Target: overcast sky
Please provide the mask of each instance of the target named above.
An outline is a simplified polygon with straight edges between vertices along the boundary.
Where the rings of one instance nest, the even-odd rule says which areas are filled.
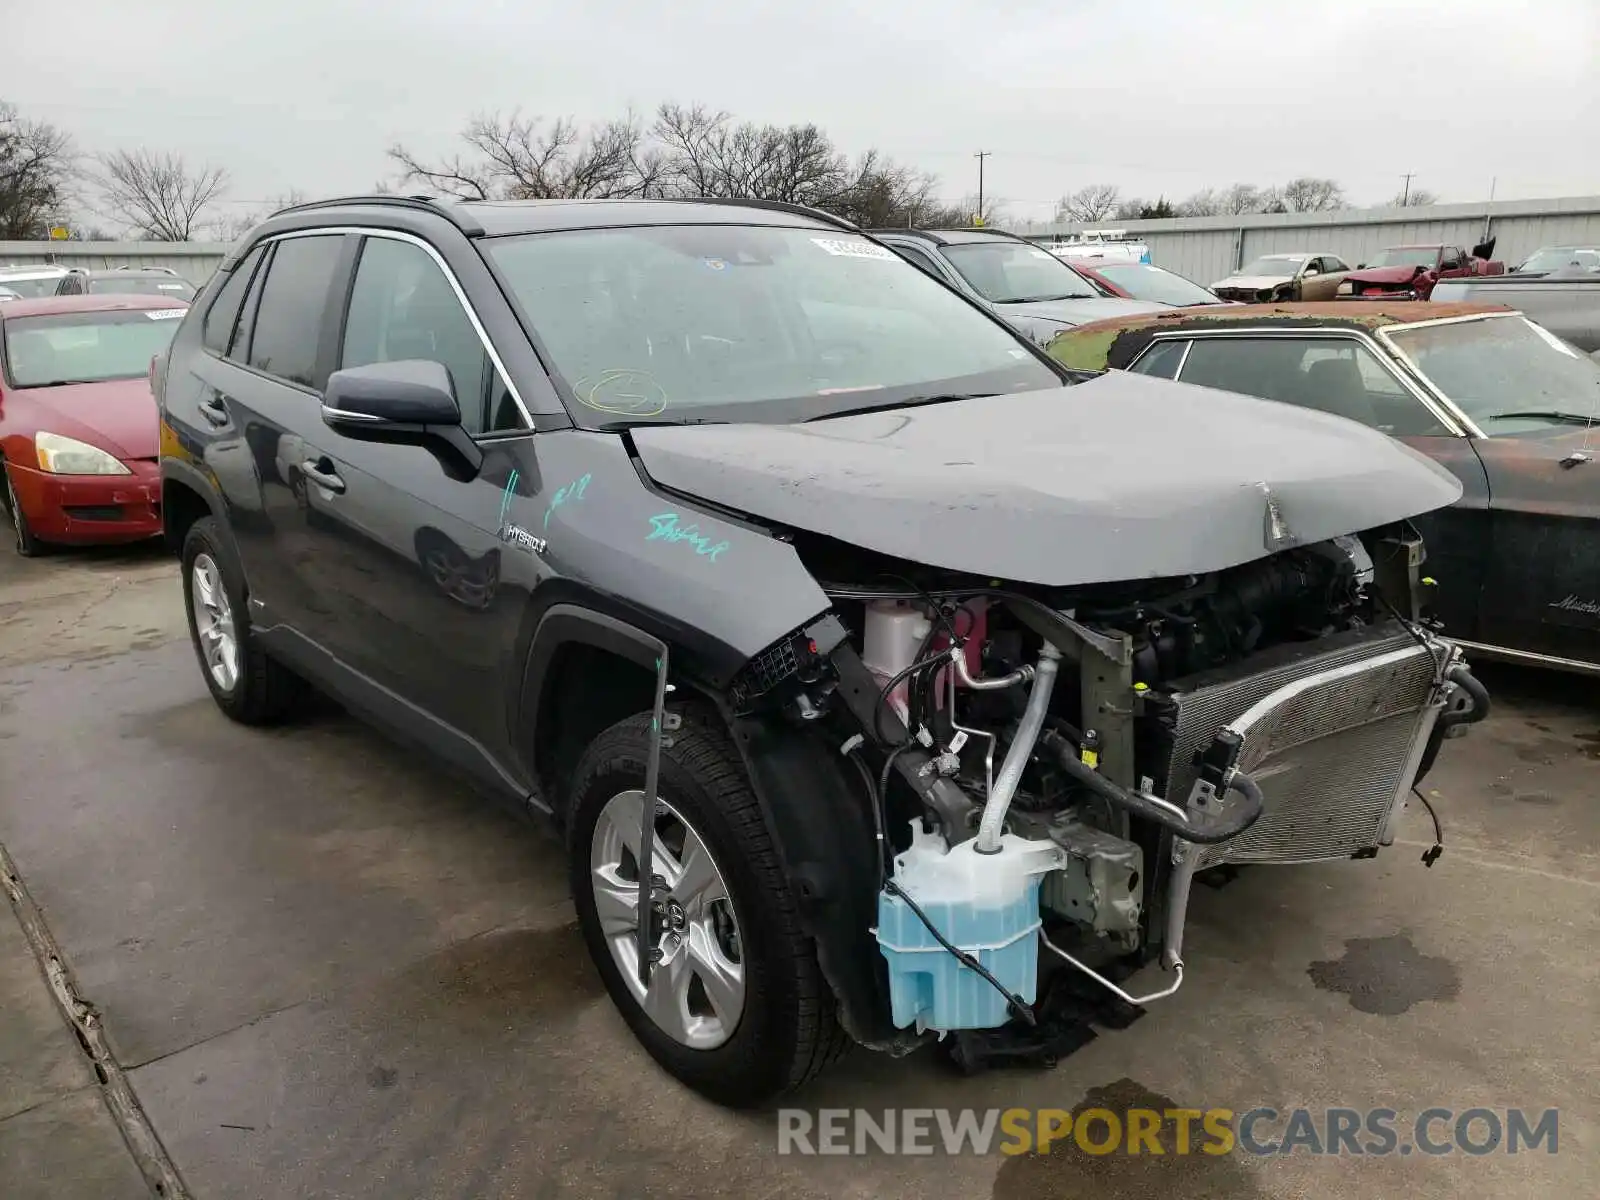
[[[1271,183],[1306,174],[1336,177],[1357,203],[1376,203],[1400,191],[1402,172],[1446,200],[1505,198],[1600,194],[1600,0],[1407,0],[1012,0],[993,6],[955,0],[809,0],[502,2],[498,0],[72,0],[0,0],[0,97],[70,130],[86,151],[147,145],[227,167],[235,203],[256,204],[296,188],[315,195],[365,189],[391,171],[383,151],[397,140],[430,156],[446,152],[469,115],[495,108],[590,119],[670,101],[704,104],[763,122],[816,122],[850,153],[874,146],[941,176],[941,194],[953,199],[975,190],[977,149],[989,150],[986,187],[1018,216],[1046,217],[1056,196],[1090,182],[1117,182],[1127,194],[1176,196],[1237,181]]]

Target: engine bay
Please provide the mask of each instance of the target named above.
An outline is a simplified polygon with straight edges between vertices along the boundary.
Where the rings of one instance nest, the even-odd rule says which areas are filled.
[[[1205,574],[1052,590],[970,578],[882,559],[826,538],[797,539],[796,548],[835,606],[829,616],[752,662],[730,697],[741,714],[772,713],[828,733],[859,774],[878,842],[876,938],[888,970],[887,990],[895,1026],[940,1034],[1033,1025],[1041,978],[1054,971],[1092,980],[1126,1006],[1169,995],[1182,984],[1182,926],[1192,879],[1248,841],[1244,862],[1367,856],[1384,837],[1400,793],[1416,774],[1418,737],[1431,741],[1453,658],[1418,622],[1420,543],[1406,525],[1285,549],[1244,565]],[[1317,841],[1263,819],[1268,799],[1248,768],[1263,763],[1290,814],[1298,813],[1307,753],[1344,764],[1312,782],[1359,796],[1339,812],[1338,834]],[[1150,995],[1132,996],[1115,982],[1158,956],[1170,979]]]

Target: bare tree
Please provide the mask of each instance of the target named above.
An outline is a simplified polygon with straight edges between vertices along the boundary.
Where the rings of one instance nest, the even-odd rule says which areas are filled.
[[[1288,210],[1293,212],[1326,211],[1341,208],[1346,204],[1343,188],[1335,180],[1324,178],[1302,177],[1289,181],[1281,190],[1282,200]]]
[[[659,194],[660,156],[647,150],[643,128],[632,115],[586,130],[568,117],[549,122],[514,111],[511,115],[487,114],[473,118],[461,135],[471,151],[430,165],[400,144],[391,148],[388,155],[400,167],[403,180],[421,182],[452,195],[475,199],[621,198]]]
[[[1057,220],[1090,223],[1101,221],[1115,213],[1120,197],[1120,189],[1114,184],[1090,184],[1069,195],[1064,195],[1057,204]]]
[[[1389,202],[1389,207],[1421,207],[1432,206],[1438,202],[1438,194],[1426,189],[1414,188],[1407,192],[1397,193]]]
[[[99,155],[97,180],[106,217],[119,221],[143,239],[155,241],[188,241],[205,222],[201,219],[226,190],[229,178],[223,168],[207,165],[191,171],[181,155],[140,149]]]
[[[1189,217],[1196,217],[1217,215],[1224,211],[1222,203],[1215,189],[1207,188],[1192,194],[1177,204],[1178,215]]]
[[[48,123],[23,119],[12,105],[0,101],[0,240],[25,240],[45,237],[52,222],[60,216],[70,200],[70,188],[77,161],[70,136]]]

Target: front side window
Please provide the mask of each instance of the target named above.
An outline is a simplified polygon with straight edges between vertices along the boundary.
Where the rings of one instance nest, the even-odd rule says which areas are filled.
[[[1026,303],[1070,299],[1089,299],[1097,297],[1094,289],[1070,267],[1052,254],[1029,243],[998,241],[945,245],[943,253],[948,262],[981,296],[996,304]]]
[[[526,427],[522,416],[449,282],[432,258],[417,245],[388,238],[368,238],[363,244],[350,301],[339,366],[345,367],[419,359],[441,363],[449,374],[468,432],[492,432]]]
[[[186,310],[182,308],[67,313],[13,318],[3,323],[5,372],[10,385],[18,389],[147,377],[152,359],[166,350]]]
[[[342,234],[286,238],[278,242],[262,288],[248,349],[249,366],[302,386],[320,389],[323,381],[318,378],[319,343],[327,301],[343,241]]]
[[[1196,338],[1181,370],[1179,381],[1280,401],[1350,419],[1394,436],[1438,436],[1450,433],[1418,399],[1405,389],[1367,348],[1353,338],[1272,338]]]
[[[565,231],[494,239],[481,244],[554,372],[575,401],[573,416],[590,428],[649,421],[734,420],[794,421],[939,396],[1006,393],[1064,385],[1064,381],[1003,325],[882,246],[838,229],[734,225],[688,225]]]
[[[1600,363],[1522,316],[1512,315],[1387,330],[1383,333],[1433,383],[1491,437],[1565,424],[1586,425],[1600,422]]]

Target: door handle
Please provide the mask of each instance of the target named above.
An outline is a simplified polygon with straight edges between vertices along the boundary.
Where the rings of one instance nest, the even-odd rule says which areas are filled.
[[[308,459],[302,462],[301,469],[304,474],[319,486],[333,493],[343,493],[346,489],[346,485],[342,478],[334,471],[331,461],[324,457],[319,459]]]
[[[222,427],[228,423],[229,419],[226,407],[226,397],[218,393],[214,393],[200,402],[199,409],[202,417],[210,424],[215,427]]]

